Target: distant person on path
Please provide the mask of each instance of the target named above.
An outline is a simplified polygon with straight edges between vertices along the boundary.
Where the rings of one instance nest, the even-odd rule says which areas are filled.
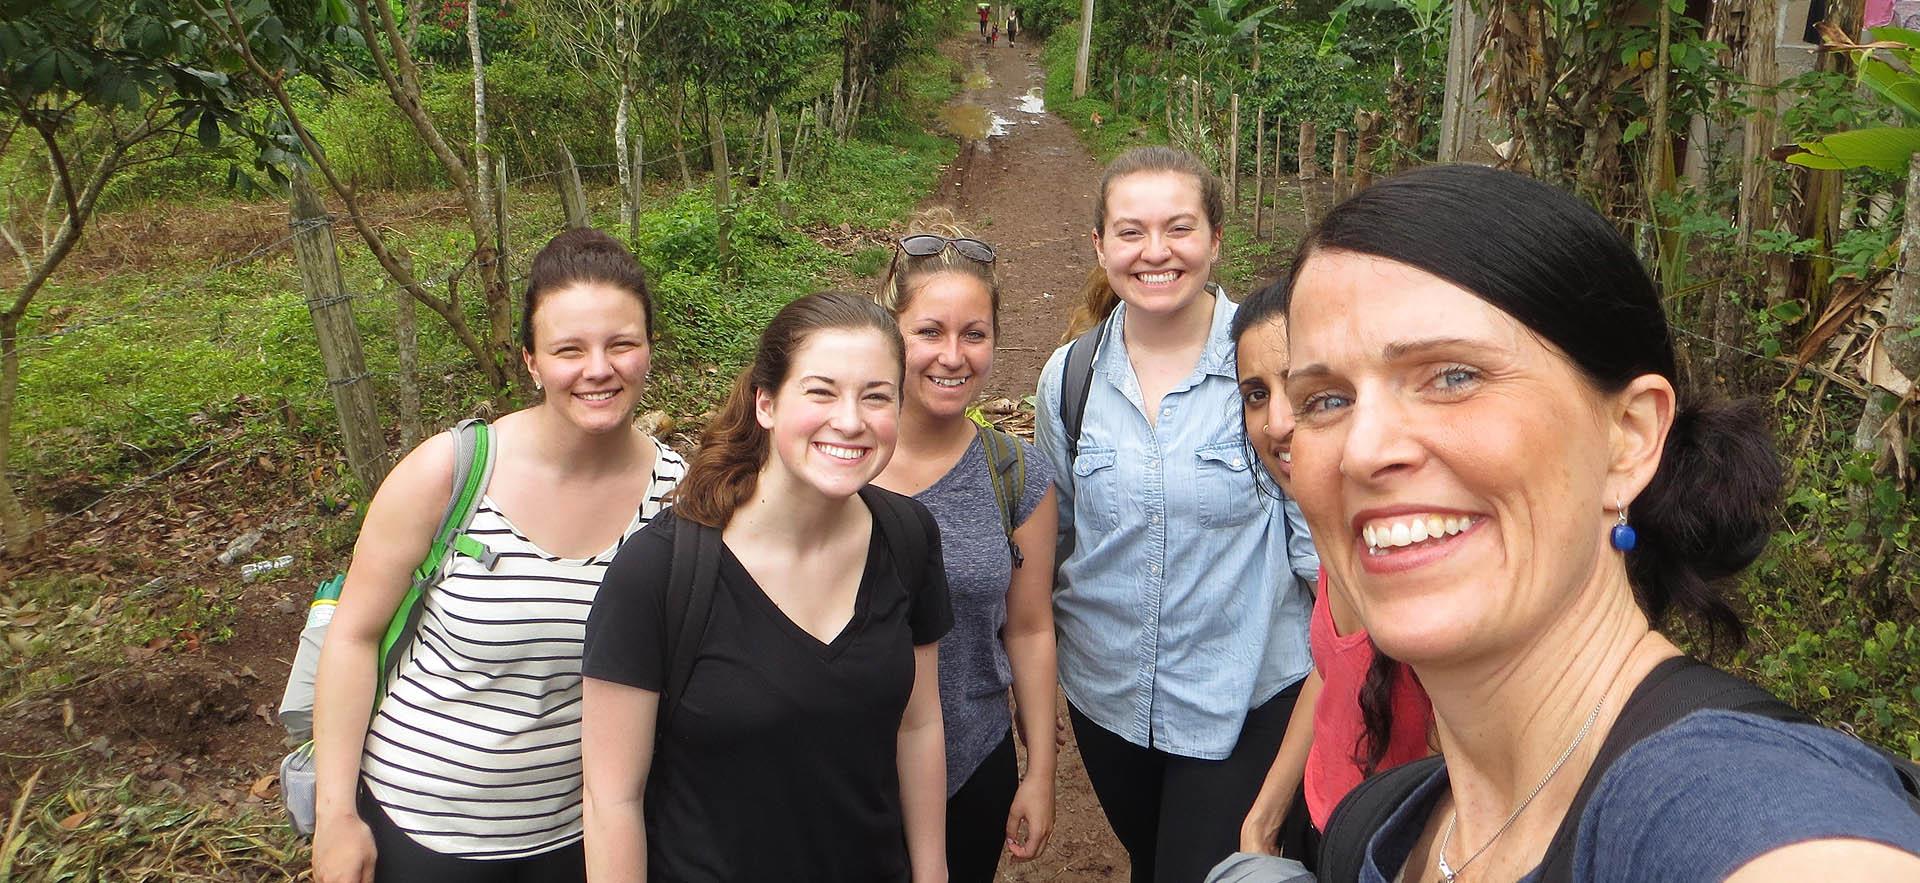
[[[1055,784],[1056,661],[1051,593],[1057,520],[1051,465],[1030,443],[976,423],[967,416],[992,374],[999,329],[1000,292],[993,250],[941,208],[917,216],[900,242],[878,300],[894,315],[905,344],[906,380],[897,450],[875,484],[919,499],[933,513],[939,526],[955,626],[941,642],[940,692],[946,737],[948,869],[952,883],[991,883],[1004,848],[1017,861],[1033,860],[1044,850],[1053,827]],[[1029,757],[1025,779],[1019,775],[1014,741],[1015,714]]]
[[[1300,242],[1289,287],[1287,401],[1299,417],[1292,441],[1292,483],[1318,537],[1330,582],[1343,590],[1378,649],[1410,665],[1431,698],[1441,757],[1411,763],[1357,786],[1325,834],[1321,881],[1415,881],[1872,881],[1920,879],[1920,821],[1889,759],[1850,735],[1801,721],[1759,689],[1688,658],[1655,625],[1674,613],[1738,645],[1743,626],[1719,588],[1770,545],[1782,472],[1770,430],[1757,403],[1728,403],[1684,392],[1662,297],[1626,239],[1584,200],[1515,173],[1465,165],[1427,167],[1377,183],[1338,206]]]
[[[1307,637],[1317,559],[1296,505],[1263,498],[1253,484],[1230,328],[1237,307],[1211,280],[1226,209],[1220,183],[1194,156],[1168,147],[1132,149],[1112,162],[1098,188],[1092,237],[1107,284],[1092,286],[1075,331],[1091,326],[1099,343],[1084,392],[1064,387],[1070,345],[1055,352],[1044,367],[1038,393],[1036,438],[1056,469],[1063,557],[1054,598],[1061,674],[1075,737],[1101,807],[1129,856],[1136,883],[1192,883],[1236,849],[1241,825],[1280,744],[1310,662]],[[1061,419],[1065,400],[1086,395],[1076,453]]]
[[[953,624],[938,529],[926,506],[868,484],[889,463],[898,429],[904,348],[893,317],[866,296],[826,292],[797,299],[774,316],[722,409],[706,431],[672,507],[620,549],[588,620],[583,668],[587,861],[594,883],[713,881],[892,881],[928,883],[945,879],[943,741],[936,643]],[[672,612],[668,575],[691,562],[675,560],[676,537],[684,531],[719,531],[718,567],[711,583],[693,588],[709,595],[705,618],[696,631]],[[684,695],[670,695],[668,636],[696,642]]]
[[[977,6],[980,33],[983,38],[987,37],[988,33],[990,14],[990,7],[986,4],[981,4]]]
[[[1006,21],[1006,31],[1008,38],[1009,46],[1014,46],[1016,40],[1019,28],[1019,24],[1017,10],[1010,9],[1007,14]]]
[[[371,502],[322,654],[316,691],[317,823],[312,862],[316,883],[463,881],[582,881],[579,654],[589,606],[619,543],[652,520],[686,468],[678,455],[632,426],[633,415],[649,375],[653,323],[650,291],[641,268],[622,244],[598,230],[571,230],[556,237],[533,258],[522,318],[522,355],[540,401],[499,419],[489,429],[498,454],[485,496],[466,533],[498,556],[493,566],[456,554],[445,579],[425,594],[418,636],[401,653],[397,675],[372,719],[379,644],[452,496],[453,444],[444,433],[420,445],[394,468]]]
[[[1323,568],[1316,590],[1309,634],[1314,667],[1305,680],[1277,756],[1241,829],[1240,851],[1293,857],[1312,869],[1316,860],[1317,834],[1345,793],[1369,774],[1429,755],[1430,705],[1409,668],[1376,652],[1343,593],[1329,588]],[[1291,448],[1296,419],[1284,396],[1288,362],[1285,312],[1286,284],[1283,279],[1257,291],[1240,304],[1232,328],[1241,389],[1243,420],[1252,447],[1265,468],[1255,475],[1261,490],[1279,500],[1292,499]]]

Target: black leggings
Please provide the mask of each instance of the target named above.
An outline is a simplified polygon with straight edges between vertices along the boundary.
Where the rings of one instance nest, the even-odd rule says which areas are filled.
[[[1105,816],[1130,857],[1132,883],[1199,883],[1213,866],[1238,849],[1240,827],[1275,757],[1299,693],[1296,683],[1248,713],[1230,756],[1223,760],[1200,760],[1138,746],[1094,723],[1069,702],[1069,711],[1080,756]],[[1284,849],[1298,832],[1282,831],[1281,844]],[[1289,813],[1290,822],[1305,812]]]
[[[580,841],[537,855],[518,859],[480,860],[437,853],[419,844],[398,827],[363,787],[358,798],[359,814],[372,830],[377,853],[374,877],[375,883],[425,883],[429,881],[458,881],[462,883],[582,883],[586,880],[583,847]]]
[[[1013,735],[1010,731],[999,745],[981,764],[947,803],[946,828],[947,858],[950,883],[992,883],[1006,842],[1006,822],[1019,782]]]

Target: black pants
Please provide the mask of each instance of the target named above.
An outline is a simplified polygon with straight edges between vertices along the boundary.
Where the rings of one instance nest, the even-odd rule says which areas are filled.
[[[1009,733],[947,802],[946,828],[947,860],[950,883],[992,883],[1006,840],[1006,822],[1019,782],[1013,734]]]
[[[525,858],[501,860],[477,860],[437,853],[419,844],[398,827],[363,787],[358,798],[359,814],[372,830],[377,852],[374,879],[377,883],[438,883],[442,881],[465,883],[584,883],[586,876],[582,843],[578,841],[570,845]]]
[[[1240,827],[1275,757],[1299,693],[1297,683],[1248,713],[1230,757],[1216,761],[1177,756],[1158,749],[1140,747],[1096,724],[1069,703],[1069,713],[1082,761],[1103,811],[1130,858],[1132,883],[1199,883],[1213,866],[1237,849]],[[1283,849],[1289,836],[1283,831]]]

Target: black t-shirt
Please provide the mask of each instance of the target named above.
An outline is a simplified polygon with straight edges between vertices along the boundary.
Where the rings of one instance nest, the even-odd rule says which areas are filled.
[[[950,628],[952,617],[934,520],[921,504],[915,504],[928,538],[926,563],[919,573],[901,573],[876,519],[852,617],[834,640],[824,644],[789,619],[762,590],[730,550],[723,551],[712,611],[685,693],[667,731],[659,734],[645,799],[650,879],[670,883],[788,880],[845,883],[909,879],[896,761],[897,735],[915,678],[914,647],[935,642]],[[607,572],[587,624],[583,675],[660,692],[667,678],[665,592],[678,520],[669,509],[625,543]]]

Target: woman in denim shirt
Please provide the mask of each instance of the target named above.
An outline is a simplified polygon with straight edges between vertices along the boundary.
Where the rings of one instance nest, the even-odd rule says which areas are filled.
[[[1055,465],[1062,547],[1055,604],[1060,673],[1083,762],[1108,820],[1130,856],[1135,883],[1193,883],[1236,848],[1239,825],[1276,753],[1309,662],[1307,632],[1317,560],[1298,509],[1290,500],[1272,504],[1257,493],[1242,428],[1231,322],[1236,306],[1208,279],[1219,250],[1224,209],[1219,182],[1190,154],[1159,146],[1132,150],[1115,160],[1101,181],[1092,236],[1108,285],[1091,287],[1084,315],[1106,329],[1093,366],[1076,456],[1070,456],[1060,417],[1066,346],[1053,354],[1041,375],[1036,440]]]

